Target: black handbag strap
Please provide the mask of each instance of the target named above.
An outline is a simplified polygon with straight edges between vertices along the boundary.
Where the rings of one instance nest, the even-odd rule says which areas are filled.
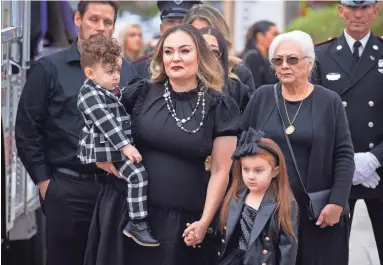
[[[274,85],[274,95],[278,112],[282,123],[283,129],[283,133],[285,137],[291,156],[298,176],[302,187],[305,194],[308,195],[308,194],[302,180],[299,170],[294,153],[288,136],[286,133],[286,128],[285,124],[280,108],[278,92],[277,85],[280,83],[278,83]]]

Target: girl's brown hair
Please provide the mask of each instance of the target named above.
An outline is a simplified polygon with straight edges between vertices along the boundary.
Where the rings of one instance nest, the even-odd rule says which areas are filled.
[[[209,26],[215,28],[221,32],[224,37],[226,41],[229,52],[229,77],[239,79],[232,71],[235,65],[241,62],[241,59],[233,55],[232,47],[231,34],[230,29],[223,16],[218,10],[213,7],[203,4],[198,5],[194,5],[189,11],[184,18],[184,23],[191,24],[196,20],[202,20],[208,22]]]
[[[221,66],[208,47],[205,40],[199,31],[191,25],[184,24],[184,25],[175,26],[166,31],[161,38],[158,43],[150,65],[151,79],[154,83],[163,83],[168,79],[163,64],[163,50],[164,43],[168,36],[176,32],[181,31],[191,36],[196,47],[198,60],[198,68],[197,77],[200,83],[201,83],[207,88],[213,89],[221,92],[224,85],[224,72]]]
[[[268,161],[273,168],[279,167],[279,172],[278,176],[272,179],[269,189],[271,189],[272,195],[278,205],[275,211],[278,211],[278,225],[280,226],[296,239],[296,235],[294,233],[291,222],[291,218],[292,214],[297,214],[291,212],[290,201],[292,200],[293,196],[289,186],[286,164],[283,154],[278,145],[273,140],[266,138],[261,138],[260,143],[269,147],[276,151],[278,154],[279,164],[273,154],[263,149],[255,156],[259,156]],[[233,177],[232,185],[224,199],[221,211],[220,220],[220,227],[223,232],[226,223],[231,199],[233,198],[238,201],[238,192],[243,189],[247,188],[243,180],[241,165],[240,159],[234,162]]]

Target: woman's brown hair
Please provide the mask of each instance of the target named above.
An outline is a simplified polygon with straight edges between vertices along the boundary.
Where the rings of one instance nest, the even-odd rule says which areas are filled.
[[[230,29],[223,16],[218,10],[213,7],[203,4],[194,5],[189,11],[184,18],[183,22],[187,24],[192,24],[196,20],[202,20],[208,22],[209,26],[215,28],[221,32],[224,37],[226,41],[229,52],[229,77],[239,79],[232,71],[235,65],[241,62],[241,59],[235,56],[232,51],[232,47],[231,34]]]
[[[255,156],[259,156],[268,161],[273,168],[279,167],[279,172],[278,176],[272,179],[269,189],[271,189],[273,197],[278,205],[275,211],[278,211],[278,225],[280,226],[296,239],[296,235],[294,233],[291,222],[291,216],[297,213],[293,213],[290,204],[293,196],[289,186],[286,164],[283,154],[278,145],[273,140],[266,138],[261,138],[260,143],[266,145],[274,150],[278,153],[278,162],[274,155],[263,149]],[[232,185],[224,199],[221,210],[220,221],[220,227],[222,231],[226,225],[230,203],[232,198],[238,201],[238,192],[243,189],[247,188],[243,180],[241,164],[240,160],[236,160],[234,163],[233,176],[233,180]]]
[[[224,85],[224,72],[221,66],[208,47],[205,40],[199,31],[191,25],[184,24],[184,25],[175,26],[166,31],[161,38],[158,43],[150,65],[151,79],[154,83],[163,83],[168,79],[163,64],[163,50],[164,43],[168,36],[176,32],[181,31],[186,33],[192,38],[197,50],[198,64],[198,70],[197,75],[198,81],[204,85],[207,88],[213,89],[217,91],[221,91]]]

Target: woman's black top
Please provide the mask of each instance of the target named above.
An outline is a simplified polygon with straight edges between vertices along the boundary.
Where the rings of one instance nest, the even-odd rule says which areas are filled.
[[[315,88],[312,93],[307,98],[303,100],[301,107],[293,124],[295,128],[295,132],[288,136],[292,146],[303,182],[306,185],[308,174],[313,138],[312,107],[313,98],[315,92]],[[270,116],[263,129],[267,137],[272,139],[278,143],[282,150],[289,150],[284,134],[279,114],[276,109]],[[294,195],[301,195],[302,189],[297,172],[294,165],[290,152],[284,152],[290,183],[294,192]],[[290,125],[286,114],[286,110],[287,109],[290,121],[292,121],[302,101],[293,102],[286,100],[286,108],[285,108],[282,95],[279,97],[279,104],[286,128]]]
[[[130,87],[128,92],[124,93],[124,100],[127,110],[131,109],[132,117],[132,127],[133,137],[137,147],[143,158],[143,163],[148,173],[148,202],[158,206],[192,212],[202,211],[205,202],[208,179],[205,173],[204,163],[207,156],[211,155],[213,147],[213,142],[216,137],[225,136],[236,136],[240,131],[240,114],[237,106],[233,99],[219,92],[208,90],[205,95],[206,103],[206,115],[201,128],[197,133],[189,133],[180,129],[168,110],[164,96],[164,84],[153,84],[142,81]],[[188,92],[180,93],[173,91],[170,86],[171,98],[178,118],[188,118],[196,106],[198,95],[196,89]],[[202,102],[189,122],[185,123],[184,127],[189,130],[195,129],[199,126],[202,116]]]
[[[245,110],[246,107],[253,92],[250,88],[238,79],[228,78],[228,83],[226,87],[224,92],[226,93],[234,99],[237,104],[239,108],[241,113]]]
[[[243,62],[250,70],[252,74],[254,79],[255,89],[263,85],[268,84],[274,84],[278,82],[278,79],[276,78],[275,73],[270,64],[268,60],[262,56],[260,52],[256,49],[252,49],[245,52],[243,56]]]

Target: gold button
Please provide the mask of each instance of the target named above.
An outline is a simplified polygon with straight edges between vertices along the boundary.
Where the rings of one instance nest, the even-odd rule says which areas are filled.
[[[268,251],[267,250],[263,250],[262,253],[264,255],[268,254]]]
[[[218,252],[218,256],[222,255],[220,254],[222,253]]]
[[[265,241],[270,241],[270,238],[269,237],[265,237]]]
[[[225,243],[225,241],[226,240],[222,239],[222,243]]]
[[[227,230],[227,227],[225,225],[224,230]]]

